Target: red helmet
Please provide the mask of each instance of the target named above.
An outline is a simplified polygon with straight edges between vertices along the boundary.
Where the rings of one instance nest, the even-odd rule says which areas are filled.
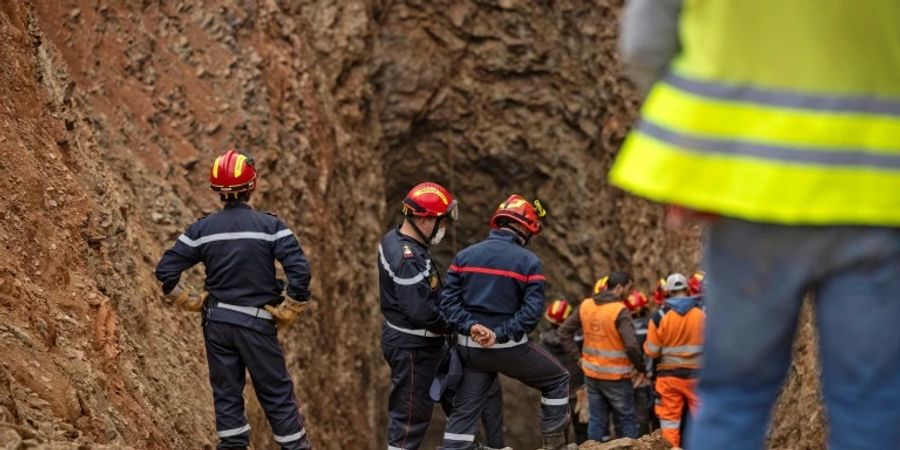
[[[458,217],[458,208],[457,203],[450,192],[442,186],[436,183],[429,182],[425,182],[417,185],[410,190],[403,201],[403,214],[424,217],[448,218],[455,221]]]
[[[638,311],[642,309],[647,306],[648,300],[646,296],[642,293],[638,291],[632,291],[627,297],[625,302],[625,306],[631,311]]]
[[[704,284],[705,272],[699,271],[690,276],[688,283],[690,295],[694,296],[702,294],[704,290]]]
[[[500,225],[500,219],[504,218],[509,219],[521,225],[529,232],[533,235],[539,235],[544,227],[540,219],[547,215],[539,200],[535,200],[535,204],[533,205],[519,195],[511,195],[507,200],[500,204],[490,221],[491,228],[498,228]]]
[[[255,189],[257,176],[253,160],[248,156],[233,149],[216,158],[212,166],[209,177],[210,189],[221,194],[235,194],[243,192],[251,192]]]
[[[665,290],[666,280],[662,278],[660,278],[657,283],[656,289],[653,291],[652,297],[655,303],[661,306],[669,296]]]
[[[599,294],[606,290],[608,282],[609,276],[607,275],[597,280],[594,286],[593,290],[593,294]]]
[[[544,316],[551,324],[560,325],[570,316],[573,310],[572,306],[566,300],[560,299],[552,302],[545,312]]]

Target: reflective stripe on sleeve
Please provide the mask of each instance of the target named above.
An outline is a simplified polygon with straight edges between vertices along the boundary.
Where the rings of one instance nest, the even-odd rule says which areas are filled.
[[[260,240],[272,242],[285,237],[293,235],[292,230],[285,229],[272,234],[259,232],[237,232],[219,233],[201,237],[195,240],[189,238],[183,234],[179,236],[178,240],[191,247],[198,247],[201,245],[212,242],[230,240],[238,240],[243,239]]]
[[[423,281],[429,274],[431,267],[431,261],[426,259],[426,265],[425,270],[411,278],[398,277],[393,271],[388,263],[384,254],[383,248],[379,243],[378,249],[380,261],[384,269],[396,284],[406,286],[414,285]]]
[[[217,431],[217,435],[221,438],[225,438],[240,435],[250,431],[251,428],[249,424],[243,425],[245,426],[235,428]]]

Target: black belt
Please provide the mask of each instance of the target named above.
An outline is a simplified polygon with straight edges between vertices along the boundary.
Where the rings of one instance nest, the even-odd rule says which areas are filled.
[[[657,377],[666,376],[688,379],[696,378],[698,374],[698,369],[680,368],[672,369],[659,370],[656,374]]]

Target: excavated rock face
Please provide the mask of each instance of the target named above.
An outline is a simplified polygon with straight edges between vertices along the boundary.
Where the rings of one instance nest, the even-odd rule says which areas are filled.
[[[580,300],[600,274],[615,268],[632,271],[644,290],[667,270],[695,270],[698,231],[672,232],[662,228],[662,209],[609,187],[604,174],[635,115],[637,105],[618,65],[614,49],[621,1],[424,0],[176,1],[32,0],[0,3],[0,188],[0,241],[8,255],[0,261],[0,441],[28,445],[54,442],[105,448],[205,448],[215,445],[212,403],[198,317],[175,310],[162,299],[151,270],[164,249],[196,218],[219,207],[205,186],[211,157],[230,147],[246,147],[255,158],[262,179],[252,204],[275,212],[296,232],[312,263],[315,309],[281,337],[313,440],[323,449],[383,448],[387,369],[380,355],[375,246],[382,233],[397,222],[397,204],[409,187],[427,178],[448,185],[461,202],[463,215],[435,255],[446,266],[455,251],[484,238],[491,210],[511,192],[540,197],[551,209],[546,232],[531,245],[544,262],[550,296]],[[516,448],[536,448],[536,396],[513,381],[506,384],[508,443]],[[252,399],[248,407],[256,448],[273,447],[261,409]],[[814,373],[802,358],[787,393],[807,393]],[[786,446],[804,424],[786,419],[772,439]],[[200,289],[203,271],[193,270],[185,280]],[[812,408],[816,397],[803,395]]]

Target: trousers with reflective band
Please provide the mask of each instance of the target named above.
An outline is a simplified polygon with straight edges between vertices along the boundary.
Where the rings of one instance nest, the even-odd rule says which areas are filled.
[[[625,347],[616,325],[616,319],[625,308],[624,303],[618,302],[597,304],[590,298],[581,303],[579,313],[584,335],[584,339],[582,351],[582,368],[588,377],[604,380],[616,380],[630,378],[633,368],[627,356]]]
[[[644,352],[651,358],[659,358],[658,371],[681,369],[696,369],[700,367],[701,361],[706,315],[699,307],[693,307],[684,314],[670,308],[663,316],[658,325],[653,321],[649,323],[647,338],[644,345]]]
[[[870,0],[864,8],[848,9],[837,2],[762,0],[751,2],[684,2],[680,20],[681,54],[672,62],[670,74],[653,87],[642,109],[641,120],[628,137],[610,175],[612,183],[651,199],[758,222],[819,225],[840,224],[900,226],[900,93],[900,3],[895,0]]]
[[[656,382],[656,389],[659,400],[656,405],[655,411],[660,421],[660,425],[664,438],[674,447],[681,447],[681,427],[685,405],[689,408],[691,414],[694,414],[699,403],[695,390],[697,381],[693,379],[684,379],[676,377],[668,377],[660,376]]]

